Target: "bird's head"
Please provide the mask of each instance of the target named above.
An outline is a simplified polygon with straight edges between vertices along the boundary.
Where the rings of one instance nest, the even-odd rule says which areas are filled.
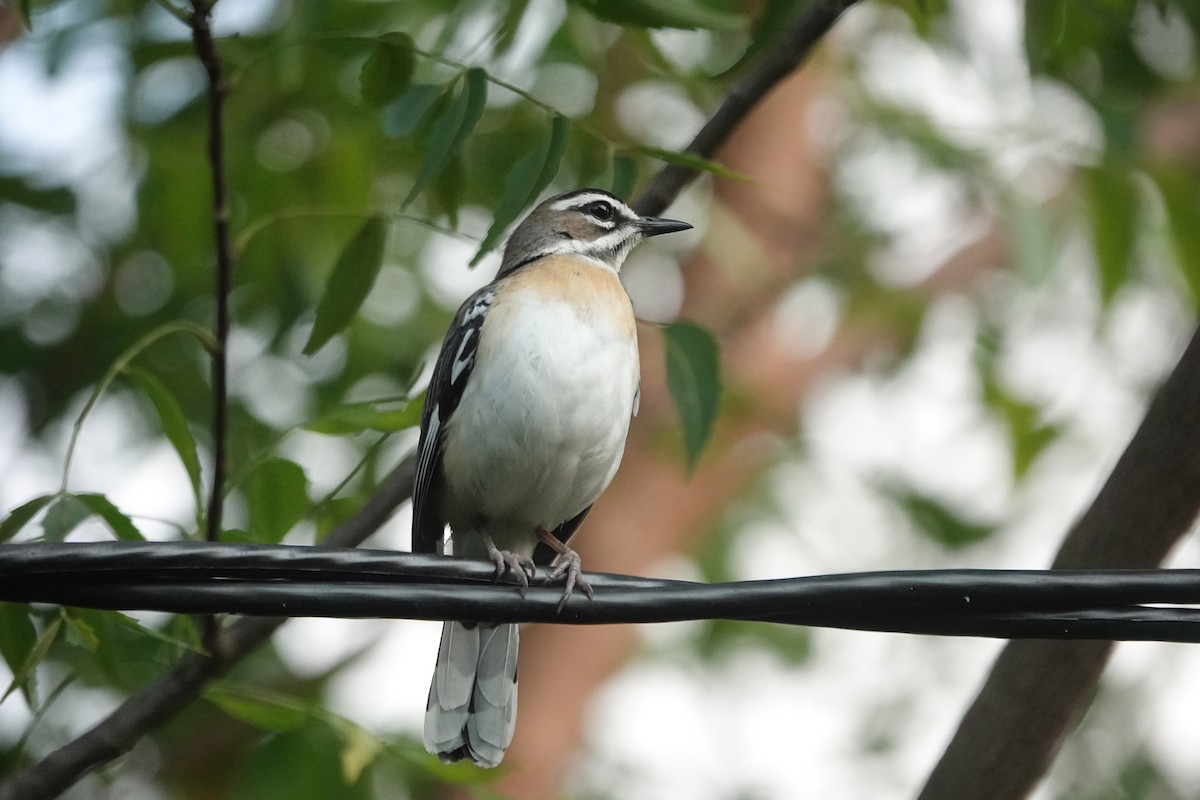
[[[647,237],[689,229],[693,226],[685,222],[654,217],[642,217],[614,195],[601,190],[585,188],[551,197],[540,204],[520,223],[511,236],[505,249],[500,276],[540,257],[557,254],[584,257],[618,272],[631,249]]]

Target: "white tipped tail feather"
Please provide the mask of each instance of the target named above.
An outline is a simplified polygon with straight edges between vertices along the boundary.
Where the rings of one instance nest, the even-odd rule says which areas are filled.
[[[468,759],[482,767],[495,767],[500,763],[514,734],[517,694],[517,666],[518,630],[517,625],[446,622],[443,628],[434,676],[430,689],[424,728],[425,747],[446,762]]]

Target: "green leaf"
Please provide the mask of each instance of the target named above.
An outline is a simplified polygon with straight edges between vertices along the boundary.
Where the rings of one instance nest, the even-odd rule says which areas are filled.
[[[462,89],[456,97],[450,101],[433,123],[423,161],[408,195],[402,203],[401,208],[407,207],[420,192],[446,165],[452,156],[457,152],[476,125],[484,109],[487,92],[487,73],[479,68],[471,68],[466,71]]]
[[[1196,224],[1200,217],[1200,195],[1195,182],[1191,177],[1179,171],[1164,172],[1154,175],[1163,199],[1167,216],[1167,226],[1179,271],[1190,291],[1193,308],[1200,308],[1200,225]]]
[[[950,549],[958,549],[988,538],[996,531],[994,527],[967,520],[937,500],[907,487],[885,486],[880,490],[900,507],[919,531],[932,540]]]
[[[415,67],[415,55],[411,38],[406,33],[390,33],[380,38],[378,42],[364,63],[360,73],[360,88],[363,102],[370,107],[378,108],[405,92],[409,86]]]
[[[630,198],[636,185],[637,173],[636,161],[627,155],[615,155],[612,160],[611,170],[612,176],[610,190],[613,195],[622,198]]]
[[[6,201],[51,214],[64,215],[74,215],[76,208],[75,192],[66,187],[46,188],[31,185],[21,178],[0,175],[0,197],[4,197]]]
[[[68,632],[73,640],[80,644],[87,650],[94,653],[98,651],[103,642],[102,636],[97,631],[96,619],[101,619],[95,615],[105,613],[95,610],[71,609],[63,613],[68,626]],[[120,612],[111,612],[115,614]]]
[[[38,638],[36,629],[30,616],[29,606],[24,604],[4,602],[0,604],[0,653],[12,674],[16,675],[29,658],[34,649]],[[34,708],[36,703],[35,688],[31,680],[21,686],[28,707]]]
[[[18,670],[14,670],[14,676],[9,686],[0,698],[1,703],[15,690],[21,689],[27,698],[33,696],[35,675],[37,667],[45,657],[57,637],[62,626],[62,615],[51,622],[37,639]]]
[[[1085,171],[1085,183],[1102,299],[1106,306],[1110,303],[1119,287],[1127,281],[1131,268],[1140,220],[1139,195],[1128,171],[1117,165],[1105,164]]]
[[[985,328],[979,336],[975,360],[983,402],[998,415],[1008,431],[1012,458],[1013,478],[1018,481],[1022,479],[1041,452],[1062,434],[1062,427],[1044,421],[1044,416],[1038,407],[1015,396],[1005,388],[999,377],[998,360],[1000,335],[994,330]]]
[[[465,181],[464,167],[460,155],[455,155],[431,184],[428,196],[430,201],[431,210],[437,209],[433,213],[445,213],[451,228],[458,229],[458,209],[461,202]]]
[[[313,708],[310,704],[279,693],[247,687],[220,684],[211,686],[204,693],[204,697],[230,715],[256,727],[275,732],[285,732],[301,727],[313,713]]]
[[[33,498],[15,509],[8,516],[0,525],[0,543],[6,542],[14,536],[43,508],[59,495],[51,494]]]
[[[382,266],[387,229],[386,219],[374,216],[369,218],[341,253],[330,275],[323,295],[317,307],[313,328],[303,350],[305,355],[311,355],[348,326],[372,288]]]
[[[168,635],[142,626],[136,620],[119,612],[80,608],[68,608],[63,612],[66,623],[62,645],[55,648],[56,659],[60,657],[72,669],[91,680],[104,680],[125,691],[136,691],[160,676],[167,666],[177,660],[183,649],[195,649],[191,644],[179,641]]]
[[[420,128],[426,117],[434,107],[441,93],[440,87],[432,84],[414,84],[383,112],[382,125],[385,134],[398,138],[404,138],[411,135]]]
[[[676,322],[662,327],[666,348],[667,385],[676,405],[683,431],[688,473],[694,471],[700,455],[712,432],[720,402],[722,388],[720,379],[719,352],[716,341],[707,330],[686,322]]]
[[[766,0],[753,24],[749,44],[735,62],[712,78],[718,79],[725,78],[736,74],[749,64],[758,60],[760,55],[779,40],[788,29],[795,16],[804,11],[805,7],[792,0]]]
[[[1054,62],[1062,59],[1062,52],[1069,41],[1068,11],[1072,0],[1025,0],[1024,43],[1028,62],[1035,71],[1044,71]]]
[[[495,33],[494,50],[497,56],[504,54],[512,47],[522,20],[528,7],[530,0],[510,0],[498,27]]]
[[[741,27],[746,23],[743,16],[715,10],[689,0],[573,0],[577,4],[599,19],[621,25],[654,28],[705,29],[729,29]]]
[[[394,403],[383,403],[371,401],[336,407],[324,415],[310,422],[304,426],[306,430],[328,435],[348,435],[361,433],[368,430],[383,432],[394,432],[411,428],[419,424],[421,412],[421,403],[406,401],[396,408]]]
[[[1009,434],[1014,479],[1021,480],[1039,455],[1062,434],[1061,426],[1043,422],[1040,410],[1035,406],[1017,399],[997,385],[989,389],[985,387],[985,400],[1002,418]]]
[[[306,515],[309,505],[307,478],[302,468],[293,462],[280,458],[271,458],[264,461],[249,474],[246,488],[250,522],[249,528],[256,541],[271,544],[278,543],[290,529]]]
[[[126,373],[141,393],[149,400],[157,415],[161,429],[177,452],[191,483],[194,501],[198,509],[203,507],[201,476],[201,467],[195,443],[182,407],[166,386],[153,374],[146,370],[132,366],[126,369]]]
[[[556,114],[551,121],[550,129],[537,146],[521,156],[505,176],[503,194],[496,208],[492,224],[470,265],[475,266],[501,239],[508,226],[529,206],[554,178],[559,169],[567,141],[568,123],[563,116]]]
[[[722,178],[747,182],[754,182],[754,178],[726,167],[718,162],[687,152],[664,149],[645,145],[634,147],[634,151],[648,156],[698,172],[706,172]]]
[[[61,542],[85,519],[92,513],[83,502],[73,495],[59,495],[56,502],[50,507],[42,521],[43,534],[48,541]]]
[[[89,493],[75,495],[92,513],[102,518],[111,529],[119,540],[128,541],[143,541],[144,538],[127,515],[121,512],[108,498],[101,494]]]
[[[340,757],[342,776],[347,785],[352,786],[357,782],[363,771],[367,767],[384,751],[385,745],[379,738],[362,727],[341,717],[330,717],[329,722],[343,742]]]

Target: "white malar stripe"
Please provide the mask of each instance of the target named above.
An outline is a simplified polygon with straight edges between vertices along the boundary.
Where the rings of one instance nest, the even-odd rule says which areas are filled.
[[[545,254],[571,254],[585,258],[607,269],[619,270],[628,254],[640,239],[636,230],[625,228],[613,231],[593,240],[566,239],[555,243]],[[610,260],[602,259],[599,254],[615,251],[616,255]]]

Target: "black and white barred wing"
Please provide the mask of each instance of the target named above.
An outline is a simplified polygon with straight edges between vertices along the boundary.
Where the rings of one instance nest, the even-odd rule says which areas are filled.
[[[442,479],[441,472],[446,426],[458,406],[475,364],[483,324],[494,298],[493,287],[488,286],[476,292],[460,307],[442,345],[429,386],[422,415],[414,496],[414,514],[412,544],[414,552],[443,553],[445,525],[441,510]]]

